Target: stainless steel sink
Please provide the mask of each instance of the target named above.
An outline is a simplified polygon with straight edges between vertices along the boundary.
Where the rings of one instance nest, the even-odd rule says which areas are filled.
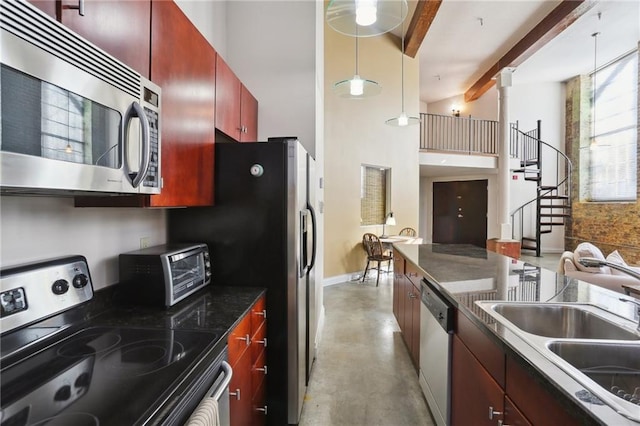
[[[566,362],[597,385],[616,397],[615,405],[627,406],[628,410],[637,413],[640,409],[640,357],[640,346],[636,343],[626,343],[575,341],[551,341],[546,345],[550,351]]]
[[[619,325],[605,319],[596,313],[586,309],[584,305],[545,304],[496,303],[490,307],[495,312],[503,317],[521,330],[536,335],[555,338],[601,339],[624,340],[640,340],[640,336],[632,331],[623,328]]]
[[[499,324],[517,335],[534,349],[570,376],[593,395],[622,415],[636,422],[640,422],[640,334],[635,329],[636,324],[630,320],[593,305],[576,303],[548,303],[477,301],[476,304]]]

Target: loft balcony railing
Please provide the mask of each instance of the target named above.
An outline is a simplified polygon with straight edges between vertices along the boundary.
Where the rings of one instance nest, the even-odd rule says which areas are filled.
[[[421,131],[420,150],[451,152],[472,155],[498,155],[498,145],[499,127],[497,121],[432,114],[421,113]]]

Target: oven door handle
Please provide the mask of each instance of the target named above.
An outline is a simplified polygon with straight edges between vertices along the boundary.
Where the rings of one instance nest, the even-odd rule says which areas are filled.
[[[228,387],[232,377],[233,373],[232,367],[226,361],[222,361],[221,368],[225,376],[223,380],[217,388],[212,392],[211,397],[218,401],[219,401],[225,391]]]

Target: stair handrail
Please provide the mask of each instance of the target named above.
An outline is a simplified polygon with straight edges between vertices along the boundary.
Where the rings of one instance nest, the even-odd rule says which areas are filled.
[[[522,234],[524,226],[524,209],[530,204],[539,200],[539,198],[550,194],[554,191],[558,191],[558,189],[564,185],[566,189],[567,201],[567,207],[571,207],[571,198],[570,194],[571,188],[571,179],[573,166],[569,157],[558,149],[548,143],[543,141],[538,138],[536,142],[540,144],[541,147],[545,146],[556,152],[556,158],[560,157],[564,158],[565,166],[565,176],[561,179],[559,175],[560,168],[556,166],[556,183],[554,187],[549,189],[523,204],[512,211],[511,216],[512,224],[515,225],[515,219],[517,214],[521,212],[520,217],[520,233]],[[532,138],[529,132],[522,132],[519,128],[511,126],[511,130],[525,137]],[[512,231],[512,238],[516,239],[516,229],[513,225]],[[540,181],[538,184],[538,190],[542,186]],[[538,152],[538,157],[541,157],[541,152]],[[517,150],[521,152],[525,150]],[[557,165],[561,162],[557,161]]]

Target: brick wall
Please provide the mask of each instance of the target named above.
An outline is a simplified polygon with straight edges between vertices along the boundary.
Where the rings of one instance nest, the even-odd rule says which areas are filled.
[[[580,177],[588,166],[586,159],[587,152],[579,147],[588,147],[590,130],[590,99],[591,93],[590,78],[586,76],[578,76],[566,83],[566,152],[573,164],[573,173],[571,189],[572,207],[572,215],[565,228],[565,248],[572,251],[580,242],[587,241],[599,247],[606,257],[612,250],[618,250],[626,261],[631,264],[640,264],[640,189],[635,203],[593,203],[581,202],[580,185]],[[640,158],[640,126],[638,128],[637,150]],[[638,176],[637,181],[640,185],[640,161],[637,168]],[[640,124],[640,107],[638,107],[638,120]],[[640,87],[640,74],[638,79]]]

